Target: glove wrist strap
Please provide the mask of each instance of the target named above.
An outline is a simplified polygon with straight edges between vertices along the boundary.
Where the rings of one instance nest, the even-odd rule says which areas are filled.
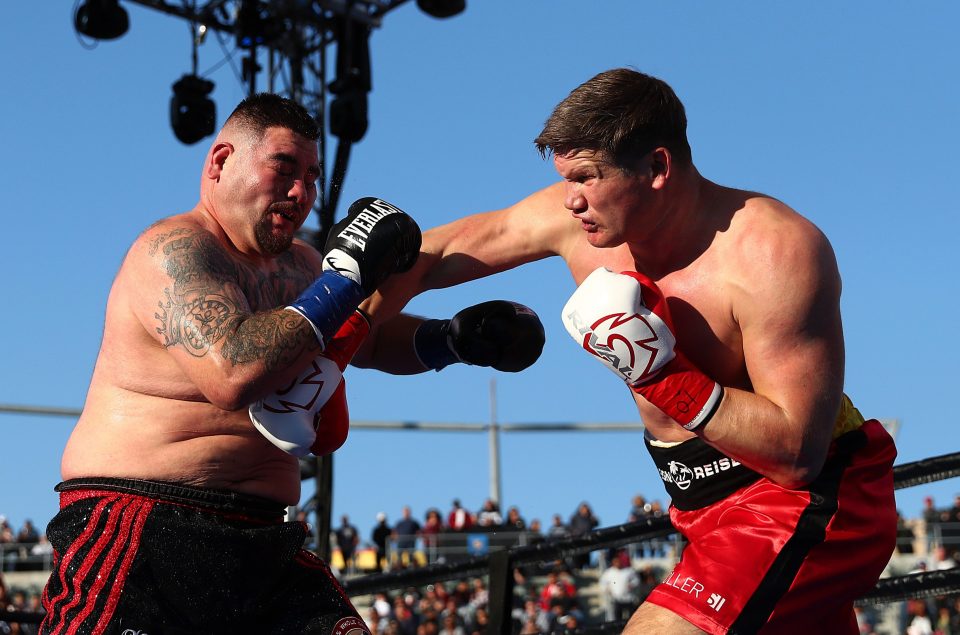
[[[439,371],[448,365],[462,361],[450,347],[448,336],[450,320],[431,319],[433,320],[426,320],[418,327],[414,337],[414,348],[419,361],[427,368]]]
[[[307,319],[313,329],[322,348],[324,348],[341,326],[354,312],[364,298],[364,293],[359,284],[341,274],[331,271],[324,271],[293,303],[284,308],[295,311]]]

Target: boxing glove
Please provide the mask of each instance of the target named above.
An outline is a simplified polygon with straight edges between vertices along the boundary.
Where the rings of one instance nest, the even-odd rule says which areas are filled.
[[[523,305],[505,300],[493,300],[463,309],[450,320],[426,320],[418,327],[415,337],[415,347],[418,357],[425,367],[438,370],[452,363],[461,362],[472,365],[491,367],[497,370],[509,372],[518,372],[532,365],[540,356],[545,340],[543,325],[534,311]]]
[[[422,238],[418,225],[409,215],[385,201],[370,197],[356,200],[350,207],[346,216],[331,229],[325,244],[322,273],[287,309],[296,311],[310,322],[323,348],[344,321],[389,275],[410,270],[418,256]]]
[[[346,321],[330,341],[323,354],[314,359],[294,381],[249,407],[249,416],[256,429],[273,444],[288,453],[301,457],[311,453],[320,456],[331,453],[345,442],[349,428],[349,415],[342,373],[371,329],[361,312],[355,311]]]
[[[699,370],[677,349],[672,322],[665,297],[655,283],[645,275],[629,271],[618,274],[602,267],[590,274],[581,284],[564,307],[562,317],[565,328],[574,340],[620,377],[636,392],[688,430],[693,430],[707,423],[716,411],[723,397],[723,388]]]

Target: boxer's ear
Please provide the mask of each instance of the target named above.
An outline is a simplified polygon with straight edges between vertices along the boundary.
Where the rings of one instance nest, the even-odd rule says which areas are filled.
[[[650,170],[651,184],[653,189],[661,189],[665,187],[671,175],[672,169],[672,155],[668,148],[662,147],[657,147],[651,152],[649,170]]]
[[[211,148],[205,168],[205,175],[209,178],[218,182],[228,158],[234,151],[233,145],[228,142],[222,141],[217,143]]]

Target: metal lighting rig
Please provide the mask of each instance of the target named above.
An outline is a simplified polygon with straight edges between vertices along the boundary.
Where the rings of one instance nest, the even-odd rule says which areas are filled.
[[[320,229],[311,239],[320,248],[332,223],[352,147],[367,131],[367,98],[371,88],[369,37],[372,30],[381,26],[384,16],[409,0],[182,0],[178,2],[163,0],[124,0],[188,21],[192,32],[193,70],[174,82],[170,108],[171,125],[178,140],[189,145],[215,133],[216,107],[210,96],[215,84],[197,74],[197,49],[212,30],[221,38],[226,34],[235,40],[235,53],[241,53],[241,78],[251,96],[259,90],[282,94],[295,100],[315,115],[321,130],[319,156],[326,157],[328,133],[338,138],[333,168],[329,175],[322,162],[316,207]],[[98,41],[120,38],[129,29],[129,16],[119,0],[78,0],[73,18],[77,32]],[[467,0],[416,0],[421,11],[436,18],[452,17],[464,11]],[[336,76],[327,81],[327,49],[334,46]],[[263,84],[257,84],[262,73]]]

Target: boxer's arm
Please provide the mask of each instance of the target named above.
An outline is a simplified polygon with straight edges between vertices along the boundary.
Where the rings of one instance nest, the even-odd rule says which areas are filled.
[[[420,255],[410,272],[393,276],[360,306],[372,319],[375,331],[379,325],[399,313],[411,298],[426,290],[444,288],[504,271],[532,261],[555,255],[563,255],[567,247],[577,235],[578,226],[563,205],[563,184],[559,183],[539,191],[504,209],[470,215],[424,232]]]
[[[778,233],[777,242],[760,245],[760,253],[747,249],[756,264],[766,258],[770,265],[751,267],[751,279],[734,295],[733,313],[741,328],[745,361],[752,387],[750,391],[728,388],[715,417],[699,433],[707,442],[773,480],[790,487],[802,486],[818,476],[826,457],[843,390],[844,348],[839,305],[841,285],[833,251],[825,237],[814,226],[805,223]]]
[[[424,318],[398,314],[410,299],[426,290],[444,288],[504,271],[532,261],[555,255],[564,255],[576,238],[579,227],[563,204],[564,199],[563,184],[559,183],[543,189],[506,208],[467,216],[424,232],[420,255],[410,272],[393,276],[360,306],[371,318],[374,328],[354,360],[354,365],[375,368],[397,374],[417,373],[426,370],[413,353],[413,334]]]
[[[433,370],[439,371],[452,364],[462,363],[491,368],[503,372],[520,372],[537,361],[546,342],[543,326],[535,311],[521,304],[505,300],[490,300],[463,309],[449,319],[425,319],[401,313],[383,325],[380,337],[375,340],[360,360],[353,359],[354,366],[373,367],[392,374],[413,374]]]
[[[254,312],[238,282],[242,276],[253,275],[248,271],[241,271],[210,233],[196,225],[167,223],[150,229],[135,243],[124,266],[124,282],[131,307],[146,333],[168,352],[188,378],[211,403],[226,410],[243,408],[256,398],[290,381],[320,350],[316,335],[308,322],[295,312],[283,309]],[[302,272],[288,283],[300,287],[311,279],[311,273]]]

